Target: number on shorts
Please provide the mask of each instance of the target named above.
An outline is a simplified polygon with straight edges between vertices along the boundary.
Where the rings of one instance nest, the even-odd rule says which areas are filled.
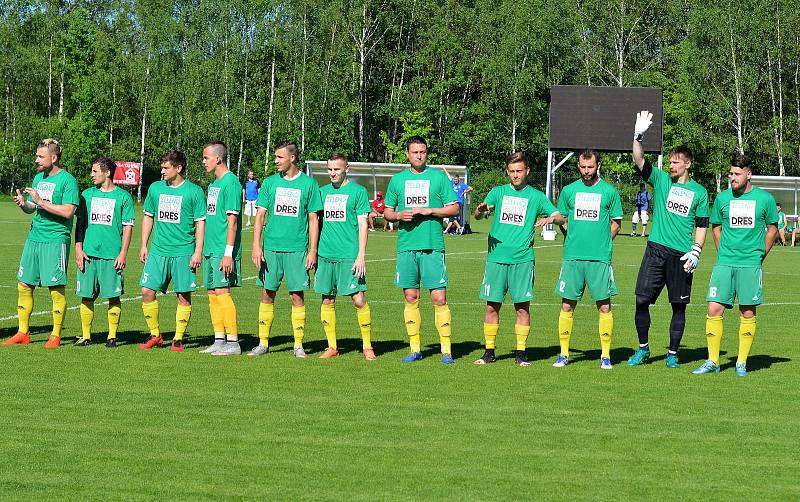
[[[710,287],[709,292],[709,297],[714,298],[717,296],[717,287]]]
[[[485,284],[484,287],[484,296],[489,296],[490,292],[490,284]]]
[[[142,282],[146,282],[145,283],[148,281],[148,276],[150,275],[146,272],[143,272],[142,277]]]
[[[18,277],[22,278],[24,271],[24,267],[22,266],[20,266],[18,272]]]
[[[77,286],[76,288],[79,292],[81,288],[81,284],[80,281],[77,281]]]
[[[565,289],[565,281],[560,281],[559,286],[559,292],[563,293]]]

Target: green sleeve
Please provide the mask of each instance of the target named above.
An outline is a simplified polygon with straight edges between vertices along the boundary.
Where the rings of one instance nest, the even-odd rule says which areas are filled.
[[[764,202],[766,205],[765,221],[766,225],[777,224],[778,216],[776,204],[773,197],[768,193],[764,193]]]
[[[202,190],[199,186],[194,186],[197,188],[194,190],[193,211],[193,220],[196,221],[200,220],[205,219],[206,215],[207,208],[206,203],[205,196]]]
[[[256,202],[256,206],[269,210],[269,191],[270,193],[269,184],[269,178],[265,178],[261,186]]]
[[[144,212],[150,215],[155,215],[157,210],[155,198],[153,188],[154,184],[152,184],[149,189],[143,207]]]
[[[493,187],[489,192],[484,200],[485,203],[489,206],[496,206],[498,203],[498,187]]]
[[[231,182],[225,186],[224,205],[221,209],[227,213],[230,212],[234,212],[238,213],[241,212],[242,197],[241,196],[241,185],[235,182]]]
[[[88,221],[88,207],[86,197],[88,190],[84,190],[84,191],[81,195],[76,213],[76,217],[79,223]]]
[[[313,212],[317,212],[323,210],[324,207],[321,200],[320,189],[318,183],[312,178],[310,178],[310,187],[309,191],[306,205],[306,209],[309,214]]]
[[[540,210],[539,215],[546,216],[546,217],[552,215],[553,213],[560,212],[556,207],[544,194],[540,193],[539,198],[540,196],[540,205],[539,203]]]
[[[708,195],[707,191],[703,190],[700,193],[700,197],[696,208],[695,217],[709,217],[709,210]]]
[[[558,212],[568,218],[570,214],[570,210],[568,206],[568,198],[569,200],[571,190],[567,187],[561,191],[558,201],[557,206]]]
[[[394,176],[390,181],[385,199],[385,206],[388,207],[394,208],[398,207],[399,195],[397,189],[397,182]]]
[[[358,191],[356,195],[356,201],[355,208],[357,217],[358,216],[369,214],[370,210],[370,207],[368,198],[368,194],[365,188],[361,187]]]
[[[611,195],[612,197],[610,210],[609,215],[611,219],[619,219],[623,217],[623,212],[620,195],[618,191],[612,187],[611,190]]]
[[[721,224],[722,222],[721,208],[720,208],[722,200],[722,194],[718,194],[717,198],[716,198],[712,208],[710,219],[710,224]]]
[[[126,192],[124,192],[124,196],[122,202],[121,214],[122,224],[125,225],[133,225],[135,220],[135,214],[134,210],[132,197]]]

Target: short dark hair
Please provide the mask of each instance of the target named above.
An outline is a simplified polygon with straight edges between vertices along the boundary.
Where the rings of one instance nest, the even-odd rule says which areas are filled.
[[[752,173],[753,170],[752,161],[746,154],[736,152],[732,157],[730,163],[731,167],[736,167],[745,169],[749,169]]]
[[[332,161],[341,160],[345,162],[346,164],[348,161],[348,159],[346,155],[342,153],[336,152],[332,154],[331,154],[327,161]]]
[[[293,141],[286,140],[288,141],[283,141],[279,142],[275,148],[275,150],[282,149],[286,149],[290,155],[295,155],[295,161],[299,161],[299,150],[297,144]]]
[[[777,206],[782,208],[782,204],[779,202],[776,203]]]
[[[580,151],[578,156],[579,158],[588,159],[594,158],[598,166],[600,165],[600,157],[597,151],[593,149],[588,148]]]
[[[416,135],[408,139],[407,143],[406,150],[408,150],[412,144],[420,144],[424,145],[427,150],[427,143],[425,139],[420,136]]]
[[[644,188],[646,187],[645,183],[641,182],[639,185],[639,188]]]
[[[691,149],[687,146],[683,145],[679,145],[671,149],[667,157],[670,158],[677,155],[681,155],[691,162],[693,162],[693,153]]]
[[[49,153],[52,155],[56,155],[57,159],[60,159],[61,155],[61,148],[59,143],[57,140],[50,138],[45,139],[41,140],[36,149],[43,148],[47,148]]]
[[[203,145],[203,149],[211,147],[214,155],[219,156],[222,160],[222,162],[227,164],[228,158],[228,147],[224,142],[220,141],[212,141]]]
[[[93,167],[96,163],[101,169],[110,173],[113,175],[115,171],[116,167],[116,163],[111,159],[107,157],[101,156],[92,160],[91,164]]]
[[[527,168],[529,165],[527,157],[525,153],[521,151],[517,151],[507,156],[505,160],[507,165],[515,163],[523,163]]]
[[[181,175],[185,175],[187,166],[187,160],[186,155],[181,151],[176,149],[169,151],[163,155],[160,160],[161,163],[168,162],[174,166],[182,166]]]

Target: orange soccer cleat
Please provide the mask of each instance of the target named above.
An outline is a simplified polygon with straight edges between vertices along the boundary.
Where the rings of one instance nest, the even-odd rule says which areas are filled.
[[[163,338],[159,336],[157,337],[151,336],[143,343],[139,344],[139,349],[150,349],[154,347],[161,347],[163,344]]]
[[[373,349],[371,348],[365,348],[367,349],[363,349],[363,353],[365,360],[369,361],[373,361],[376,360],[376,356]]]
[[[327,348],[326,348],[322,355],[320,355],[319,359],[326,359],[336,357],[339,355],[338,350],[330,347],[329,347]]]
[[[44,345],[45,350],[46,349],[51,349],[58,348],[60,345],[60,337],[51,335],[48,340]]]
[[[18,331],[16,334],[0,343],[0,344],[4,345],[23,344],[30,344],[30,334],[28,333]]]

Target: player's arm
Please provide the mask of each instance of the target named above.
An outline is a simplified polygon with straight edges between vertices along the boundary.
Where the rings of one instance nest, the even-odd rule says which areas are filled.
[[[309,238],[309,247],[306,262],[306,269],[310,270],[316,266],[319,235],[319,215],[315,212],[308,212]]]
[[[367,214],[357,216],[358,228],[358,254],[354,263],[353,270],[354,274],[358,277],[364,277],[366,270],[365,260],[368,234]]]
[[[26,200],[25,196],[21,193],[18,188],[14,197],[14,201],[16,205],[22,209],[26,214],[32,214],[36,210],[36,206],[31,202]]]
[[[205,228],[205,217],[202,218],[195,221],[195,249],[190,261],[190,268],[195,271],[202,263]]]
[[[714,241],[716,249],[719,250],[720,241],[721,237],[721,224],[712,224],[712,234]]]
[[[551,224],[562,225],[566,223],[566,219],[557,211],[548,216],[538,219],[535,223],[535,227],[540,227]]]
[[[384,209],[384,217],[387,221],[392,222],[397,222],[402,219],[405,221],[411,221],[413,218],[413,214],[411,210],[402,211],[400,212],[396,211],[394,207],[386,205]]]
[[[644,134],[651,125],[652,123],[653,114],[647,111],[640,111],[636,117],[634,129],[634,136],[632,150],[633,159],[639,171],[642,171],[645,164],[644,153],[642,142]]]
[[[777,225],[773,223],[767,225],[767,230],[765,240],[765,248],[764,259],[768,255],[774,244],[776,240],[778,234],[778,230]]]
[[[41,197],[36,189],[32,188],[25,188],[24,192],[30,196],[31,200],[35,206],[54,215],[58,216],[65,219],[69,219],[73,217],[76,211],[77,207],[75,204],[54,204],[43,199]]]
[[[452,181],[452,176],[450,174],[447,170],[445,166],[441,166],[443,171],[450,180]]]
[[[84,263],[87,257],[83,249],[83,243],[85,239],[85,236],[88,223],[86,218],[85,205],[83,198],[81,198],[81,204],[78,211],[75,228],[75,264],[82,273],[84,270]]]
[[[264,256],[262,244],[262,234],[264,226],[266,211],[266,209],[262,207],[257,207],[257,208],[253,230],[253,237],[251,257],[252,261],[256,267],[259,271],[264,260]]]
[[[127,225],[123,224],[122,232],[122,236],[121,248],[120,252],[118,256],[114,262],[114,268],[117,270],[122,270],[126,265],[126,261],[127,255],[132,237],[133,225]]]
[[[148,255],[148,250],[147,245],[153,228],[154,222],[153,216],[144,212],[143,216],[141,234],[141,243],[139,255],[140,260],[143,264],[146,260]]]
[[[495,209],[495,205],[490,205],[484,201],[482,202],[476,207],[473,215],[476,220],[480,220],[484,218],[488,218]]]
[[[220,269],[226,278],[232,273],[234,264],[232,256],[237,232],[238,230],[238,213],[229,213],[226,214],[227,222],[226,244],[223,256],[220,263]]]
[[[621,218],[613,218],[610,222],[610,228],[612,239],[613,240],[619,232],[619,231],[621,227]]]
[[[706,238],[709,221],[709,217],[696,217],[696,226],[693,244],[691,250],[683,255],[680,260],[685,262],[683,266],[684,270],[688,273],[692,274],[698,265],[701,252]]]
[[[459,206],[457,202],[453,202],[448,204],[441,208],[414,208],[412,211],[414,215],[431,216],[439,218],[449,218],[458,215],[459,211]]]

